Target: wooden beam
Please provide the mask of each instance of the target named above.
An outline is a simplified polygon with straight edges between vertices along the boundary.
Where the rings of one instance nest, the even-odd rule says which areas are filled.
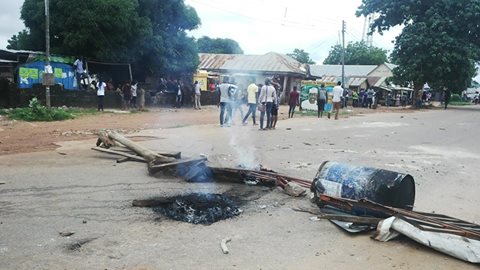
[[[141,162],[147,162],[143,157],[129,154],[127,153],[122,152],[109,149],[107,149],[99,147],[93,147],[90,149],[97,151],[112,154],[121,156],[132,159],[133,160]]]

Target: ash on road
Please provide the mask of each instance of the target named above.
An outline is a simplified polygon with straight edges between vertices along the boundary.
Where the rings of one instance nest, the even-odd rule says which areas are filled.
[[[208,183],[202,184],[187,183],[178,179],[160,179],[149,177],[144,164],[132,162],[117,164],[111,156],[89,150],[95,143],[94,138],[86,141],[63,142],[57,150],[0,156],[0,193],[0,269],[477,269],[477,267],[433,251],[404,238],[386,243],[375,242],[366,235],[352,236],[344,233],[327,221],[312,221],[309,214],[292,211],[292,207],[313,207],[308,200],[289,197],[279,190],[238,185]],[[236,125],[230,128],[218,128],[216,110],[204,111],[210,122],[186,126],[179,120],[171,119],[169,129],[160,128],[155,117],[146,126],[155,129],[145,129],[134,135],[152,139],[140,142],[149,148],[168,151],[181,150],[184,156],[206,155],[213,164],[231,166],[247,161],[265,165],[282,173],[307,179],[313,178],[320,163],[327,160],[370,166],[409,173],[415,177],[417,187],[415,209],[421,211],[432,211],[480,223],[478,176],[480,172],[480,146],[478,142],[480,111],[476,106],[414,112],[377,113],[343,118],[338,121],[308,117],[301,117],[280,121],[275,131],[259,132],[256,127]],[[151,208],[134,208],[130,206],[134,199],[179,195],[193,192],[254,194],[242,208],[242,215],[208,225],[195,225],[166,219],[158,221]],[[228,256],[221,252],[220,241],[230,237]],[[75,233],[67,237],[58,234],[66,231]]]

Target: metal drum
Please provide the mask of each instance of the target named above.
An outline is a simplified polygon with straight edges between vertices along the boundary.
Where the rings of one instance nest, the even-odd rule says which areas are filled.
[[[347,165],[342,163],[325,161],[320,166],[311,188],[315,195],[319,193],[331,196],[358,200],[364,198],[377,203],[389,206],[411,210],[413,207],[415,199],[415,185],[413,177],[411,175],[380,169],[368,167]]]

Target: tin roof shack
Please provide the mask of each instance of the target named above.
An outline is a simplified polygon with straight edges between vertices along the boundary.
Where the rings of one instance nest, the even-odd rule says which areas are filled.
[[[42,75],[44,70],[46,58],[44,52],[19,50],[0,50],[0,107],[18,107],[27,106],[30,99],[36,97],[45,102],[45,90],[42,84]],[[68,57],[52,55],[50,60],[54,73],[54,79],[56,84],[51,89],[51,100],[52,106],[63,106],[61,105],[89,107],[96,105],[96,96],[94,91],[70,91],[78,89],[74,75],[74,70],[72,65],[75,59],[74,57]],[[105,106],[121,106],[121,98],[112,91],[112,93],[106,93]],[[129,78],[129,70],[128,66],[123,66],[124,73]],[[102,72],[101,66],[98,72]]]
[[[392,86],[388,85],[388,78],[393,77],[393,69],[397,66],[389,63],[384,63],[379,65],[345,65],[345,84],[348,89],[358,91],[361,89],[374,88],[377,92],[381,102],[383,102],[384,97],[393,90]],[[342,65],[310,65],[309,68],[311,77],[318,78],[317,80],[324,83],[335,83],[342,80]]]
[[[210,73],[217,74],[221,77],[227,76],[233,78],[240,89],[246,89],[249,83],[250,78],[254,77],[257,84],[264,84],[265,78],[274,78],[280,84],[281,88],[280,92],[281,102],[284,102],[290,90],[294,86],[300,86],[300,81],[307,77],[307,71],[306,66],[300,63],[287,55],[271,52],[263,55],[250,55],[228,54],[209,54],[203,53],[199,54],[200,62],[198,69],[206,71]]]

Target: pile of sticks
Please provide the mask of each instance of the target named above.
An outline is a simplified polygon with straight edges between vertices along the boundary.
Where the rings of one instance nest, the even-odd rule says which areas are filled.
[[[200,164],[204,164],[211,174],[212,181],[218,181],[240,183],[269,186],[279,186],[283,188],[291,181],[302,187],[308,189],[311,185],[311,181],[292,177],[280,174],[274,171],[263,168],[256,170],[241,168],[215,167],[206,165],[206,157],[182,159],[181,152],[156,152],[136,143],[117,133],[109,131],[100,131],[96,146],[91,149],[93,150],[120,156],[123,157],[116,162],[134,161],[148,163],[148,172],[153,175],[159,172],[172,174],[176,174],[178,165],[194,167]],[[189,181],[192,179],[184,179]]]
[[[154,174],[160,171],[173,171],[180,164],[186,164],[206,161],[206,158],[182,159],[181,156],[181,152],[155,152],[141,145],[136,143],[117,133],[108,131],[101,131],[96,143],[97,147],[93,147],[92,150],[103,152],[124,157],[116,161],[118,162],[133,161],[148,163],[148,170],[150,174]]]

